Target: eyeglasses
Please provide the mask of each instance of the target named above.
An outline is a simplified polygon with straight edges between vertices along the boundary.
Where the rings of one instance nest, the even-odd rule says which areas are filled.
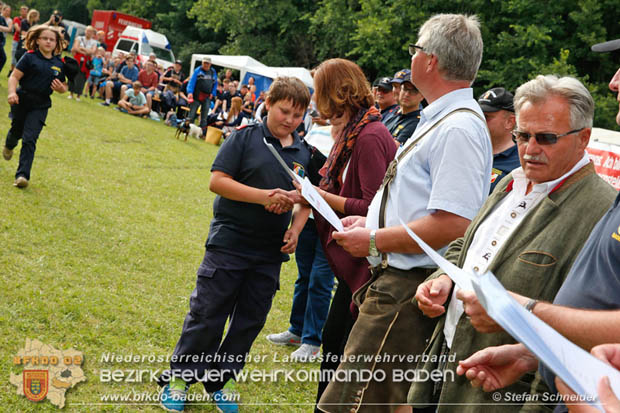
[[[530,138],[533,137],[536,139],[537,144],[542,145],[549,145],[557,143],[558,138],[570,135],[579,132],[585,128],[579,128],[581,129],[572,130],[568,132],[563,134],[547,133],[541,133],[531,134],[526,132],[515,130],[511,132],[513,142],[518,143],[525,143],[529,142]]]
[[[410,44],[408,49],[411,56],[415,55],[416,51],[417,51],[416,49],[420,50],[421,51],[425,51],[423,47],[418,45],[412,44]]]

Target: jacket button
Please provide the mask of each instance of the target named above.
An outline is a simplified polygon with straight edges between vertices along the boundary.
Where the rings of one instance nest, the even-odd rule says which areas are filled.
[[[497,241],[495,240],[493,240],[491,244],[492,246],[496,246],[497,245]]]
[[[513,211],[510,215],[513,219],[516,218],[517,214],[514,212]]]

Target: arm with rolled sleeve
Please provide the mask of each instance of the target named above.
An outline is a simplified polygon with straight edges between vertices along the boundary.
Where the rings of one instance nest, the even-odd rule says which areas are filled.
[[[485,144],[479,136],[459,127],[452,126],[444,129],[442,134],[437,136],[430,150],[431,157],[429,165],[432,187],[427,208],[431,210],[440,210],[452,213],[471,220],[475,217],[488,195],[490,184],[490,146]]]
[[[435,134],[430,146],[427,167],[429,172],[431,189],[427,209],[435,212],[409,223],[410,228],[435,249],[443,247],[453,240],[463,236],[470,222],[477,214],[488,194],[492,159],[490,140],[487,134],[481,135],[453,124],[443,126],[441,131]],[[411,254],[418,254],[422,252],[418,245],[411,240],[401,227],[389,227],[376,232],[376,247],[381,251]]]

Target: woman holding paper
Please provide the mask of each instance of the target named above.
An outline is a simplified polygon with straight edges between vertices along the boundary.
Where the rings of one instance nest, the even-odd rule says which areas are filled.
[[[383,179],[387,166],[395,156],[397,145],[385,126],[381,122],[381,115],[375,107],[370,86],[359,66],[346,59],[330,59],[319,65],[314,74],[315,96],[317,108],[322,117],[331,121],[334,144],[327,160],[321,171],[322,179],[317,191],[341,218],[350,215],[366,215],[370,204]],[[351,295],[370,278],[367,259],[353,257],[345,251],[332,239],[331,234],[335,229],[321,216],[315,212],[316,225],[329,263],[339,282],[322,334],[323,352],[324,357],[320,370],[335,370],[339,364],[331,356],[342,355],[348,335],[358,311],[351,302]],[[318,401],[328,382],[319,382]]]

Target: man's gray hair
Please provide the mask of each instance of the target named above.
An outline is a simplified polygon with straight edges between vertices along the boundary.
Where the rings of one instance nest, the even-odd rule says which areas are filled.
[[[418,38],[419,45],[423,47],[425,53],[435,55],[438,60],[439,69],[445,80],[473,82],[481,63],[483,51],[483,42],[480,30],[480,24],[478,18],[474,15],[469,16],[457,14],[438,14],[426,21],[419,31]]]
[[[536,78],[529,81],[520,86],[516,91],[514,102],[515,112],[518,119],[520,109],[527,101],[534,104],[544,101],[551,96],[556,96],[563,97],[569,103],[570,119],[570,129],[591,128],[593,124],[594,110],[594,101],[588,89],[576,78],[567,76],[559,78],[554,75],[538,75]]]

